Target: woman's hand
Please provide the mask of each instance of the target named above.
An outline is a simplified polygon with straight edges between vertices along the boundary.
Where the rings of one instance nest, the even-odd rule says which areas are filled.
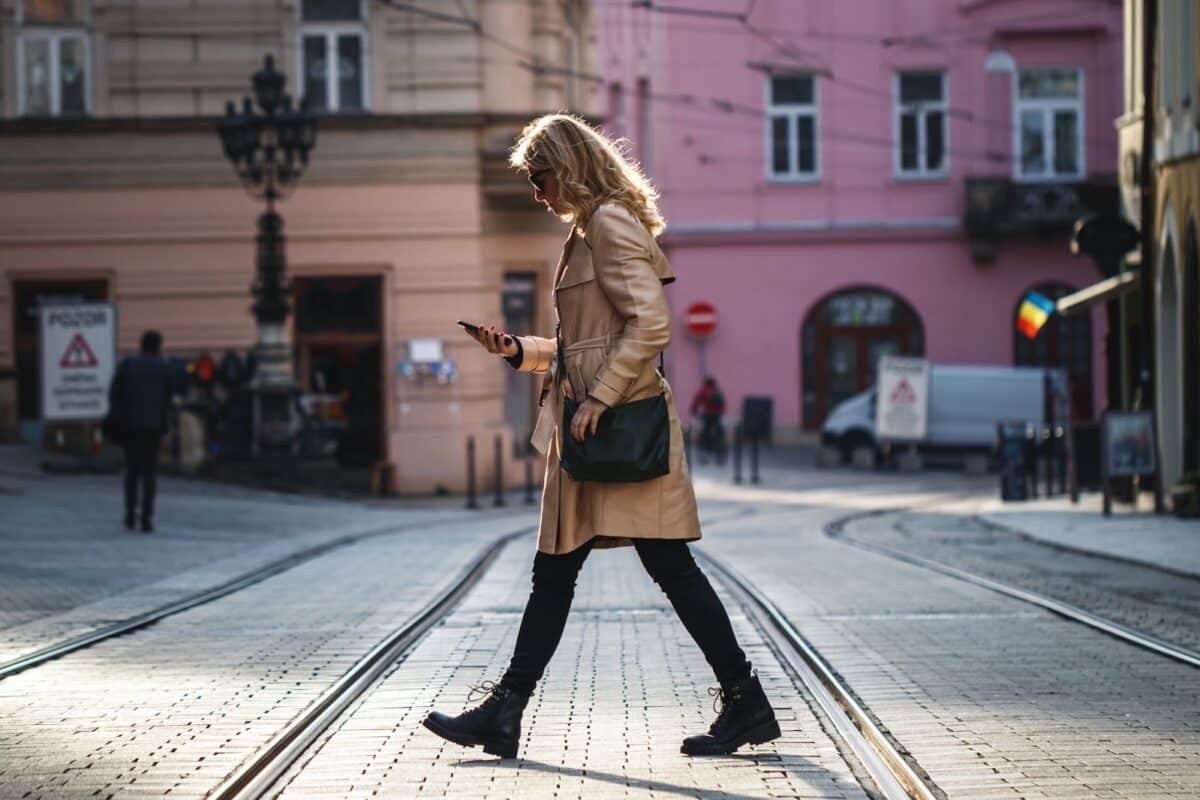
[[[577,442],[583,442],[586,434],[590,431],[591,435],[596,435],[599,419],[609,407],[594,398],[589,397],[578,408],[571,421],[571,434]]]
[[[509,357],[516,356],[519,352],[517,343],[512,336],[502,331],[497,331],[494,325],[484,327],[480,325],[477,334],[472,334],[467,330],[467,334],[475,340],[491,353]]]

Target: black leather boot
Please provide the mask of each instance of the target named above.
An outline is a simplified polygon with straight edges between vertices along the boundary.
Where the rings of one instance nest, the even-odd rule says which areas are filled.
[[[733,753],[744,744],[761,744],[782,736],[772,708],[765,695],[757,675],[753,674],[741,681],[716,689],[709,689],[715,695],[720,706],[719,714],[706,734],[686,738],[682,743],[681,752],[688,755],[721,755]]]
[[[486,682],[480,686],[472,689],[472,696],[479,692],[487,693],[486,697],[480,705],[454,717],[432,711],[421,724],[439,736],[452,742],[469,747],[482,746],[485,753],[513,759],[517,756],[522,715],[529,698],[502,685]]]

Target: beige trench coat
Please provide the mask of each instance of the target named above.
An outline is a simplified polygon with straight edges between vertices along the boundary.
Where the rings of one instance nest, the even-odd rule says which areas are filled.
[[[569,553],[596,537],[596,547],[629,546],[634,538],[694,540],[701,536],[697,509],[684,452],[682,430],[669,385],[657,369],[659,355],[668,345],[672,331],[663,285],[676,279],[656,241],[634,214],[613,202],[596,209],[582,233],[575,227],[564,246],[555,278],[556,303],[564,349],[566,381],[557,376],[556,339],[521,336],[522,357],[517,370],[547,374],[548,387],[533,438],[535,447],[547,455],[538,542],[538,550],[552,554]],[[611,407],[649,397],[666,392],[670,423],[670,473],[648,481],[625,483],[576,482],[560,469],[559,460],[561,429],[562,397],[594,397]]]

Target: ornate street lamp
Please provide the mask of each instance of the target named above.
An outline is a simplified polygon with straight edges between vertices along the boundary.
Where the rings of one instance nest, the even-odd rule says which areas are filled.
[[[252,388],[254,400],[254,454],[292,446],[292,402],[296,390],[292,370],[292,356],[285,325],[290,308],[282,218],[274,209],[275,200],[284,200],[300,181],[316,139],[317,121],[302,98],[298,108],[294,108],[291,96],[284,92],[286,77],[275,69],[272,55],[265,56],[263,68],[252,75],[253,92],[261,113],[255,111],[251,97],[244,97],[240,112],[233,101],[227,101],[225,116],[217,123],[224,151],[249,195],[268,204],[258,221],[256,275],[250,289],[255,299],[252,309],[258,325],[255,353],[257,366]]]

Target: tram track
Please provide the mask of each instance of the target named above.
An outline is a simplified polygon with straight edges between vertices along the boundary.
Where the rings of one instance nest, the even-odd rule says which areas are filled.
[[[0,681],[9,677],[119,636],[123,636],[189,610],[225,597],[279,575],[313,560],[347,547],[377,538],[405,533],[417,529],[435,528],[448,525],[464,524],[468,519],[425,520],[397,525],[383,526],[349,534],[299,551],[242,574],[228,581],[186,596],[148,611],[42,647],[23,656],[0,663]]]
[[[769,648],[798,684],[808,691],[832,725],[829,735],[840,740],[859,762],[875,789],[874,794],[884,800],[941,800],[946,796],[935,787],[925,772],[880,730],[873,718],[830,666],[769,598],[729,566],[697,547],[697,556],[746,612]],[[431,630],[450,617],[469,591],[479,583],[505,546],[521,534],[516,532],[497,541],[463,570],[457,578],[410,621],[372,649],[303,712],[208,795],[215,800],[248,800],[276,795],[301,766],[306,753],[319,744],[332,725],[397,664],[403,662]],[[764,513],[743,506],[705,522],[707,527],[754,518]]]
[[[874,784],[877,793],[885,800],[943,800],[945,793],[938,789],[926,771],[887,733],[878,725],[874,717],[840,676],[811,643],[801,634],[777,605],[742,574],[700,548],[695,548],[699,559],[729,591],[749,617],[779,661],[798,683],[806,689],[833,728],[828,734],[838,737],[853,754]]]
[[[866,541],[847,531],[848,527],[859,521],[869,518],[911,512],[918,508],[888,508],[855,513],[827,523],[823,531],[831,539],[853,547],[959,580],[1044,609],[1072,622],[1097,630],[1124,642],[1190,666],[1200,668],[1200,652],[1174,644],[1048,595],[1000,581],[936,560],[913,554],[885,544]]]

